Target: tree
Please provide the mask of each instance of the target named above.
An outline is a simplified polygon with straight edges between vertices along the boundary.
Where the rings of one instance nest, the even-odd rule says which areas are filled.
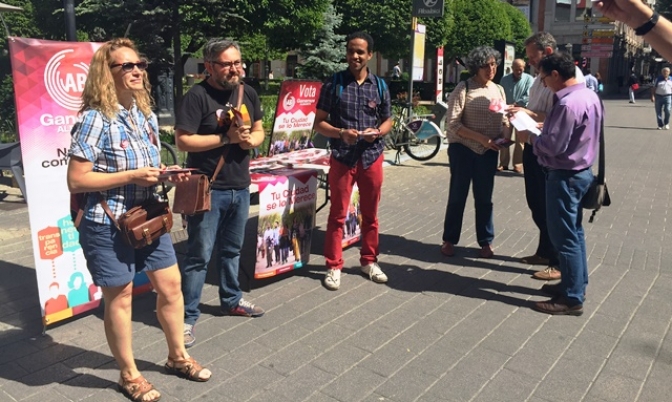
[[[515,43],[516,58],[522,58],[525,54],[525,49],[524,42],[532,33],[531,27],[525,15],[515,7],[507,3],[500,3],[500,8],[501,6],[509,17],[512,36],[508,39]]]
[[[374,50],[381,52],[386,58],[395,59],[409,56],[411,13],[412,0],[381,0],[368,2],[363,7],[360,0],[334,0],[335,10],[343,16],[343,23],[336,32],[343,34],[347,34],[362,30],[371,34],[374,39]]]
[[[345,65],[341,62],[345,58],[344,45],[345,35],[338,35],[333,31],[342,23],[342,16],[336,13],[334,6],[330,4],[324,14],[324,23],[313,42],[305,46],[301,54],[305,59],[301,69],[302,78],[310,78],[323,80],[340,70],[344,69]]]
[[[259,33],[265,36],[271,49],[286,51],[296,49],[313,39],[323,23],[323,14],[326,10],[331,0],[265,0],[250,2],[238,2],[238,8],[234,9],[242,16],[251,22],[244,33],[254,34]]]
[[[463,56],[476,47],[485,45],[492,46],[495,40],[508,39],[512,37],[510,22],[506,13],[502,12],[499,0],[452,0],[452,12],[454,19],[454,29],[447,44],[446,53],[447,58]]]

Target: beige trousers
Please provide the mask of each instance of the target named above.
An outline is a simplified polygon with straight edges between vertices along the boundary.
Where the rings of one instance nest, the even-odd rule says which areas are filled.
[[[517,137],[515,128],[512,128],[512,138],[515,138],[514,144],[512,146],[514,147],[513,158],[513,167],[522,167],[523,159],[523,155],[524,143],[518,140]],[[508,169],[509,163],[511,159],[510,152],[510,147],[500,149],[500,161],[499,166]]]

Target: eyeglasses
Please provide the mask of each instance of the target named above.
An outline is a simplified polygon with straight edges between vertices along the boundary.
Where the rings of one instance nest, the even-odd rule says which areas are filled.
[[[146,61],[139,61],[141,62],[133,63],[129,62],[113,64],[109,66],[111,68],[110,69],[121,66],[122,71],[126,72],[130,72],[134,70],[135,66],[136,67],[141,71],[142,71],[146,70],[148,66],[148,62]]]
[[[489,62],[491,63],[487,63],[481,66],[481,68],[485,69],[486,68],[490,68],[499,66],[497,62]]]
[[[221,62],[219,61],[211,60],[210,63],[216,64],[220,66],[224,69],[227,70],[231,68],[231,67],[240,68],[242,65],[242,60]]]
[[[543,83],[545,83],[545,80],[548,76],[548,74],[541,74],[540,72],[539,77],[540,81]]]

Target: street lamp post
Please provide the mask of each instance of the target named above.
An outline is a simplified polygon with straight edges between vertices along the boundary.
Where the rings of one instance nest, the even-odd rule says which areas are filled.
[[[74,0],[64,0],[64,13],[65,19],[66,37],[67,41],[76,42],[77,40],[76,36],[75,19],[74,4]]]

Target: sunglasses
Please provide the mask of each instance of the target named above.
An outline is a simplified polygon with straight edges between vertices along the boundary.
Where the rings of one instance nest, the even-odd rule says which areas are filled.
[[[146,61],[139,61],[141,62],[133,63],[129,62],[114,64],[110,65],[110,69],[121,66],[122,71],[126,72],[130,72],[134,70],[135,66],[136,67],[141,71],[142,71],[146,70],[148,66],[148,62]]]

